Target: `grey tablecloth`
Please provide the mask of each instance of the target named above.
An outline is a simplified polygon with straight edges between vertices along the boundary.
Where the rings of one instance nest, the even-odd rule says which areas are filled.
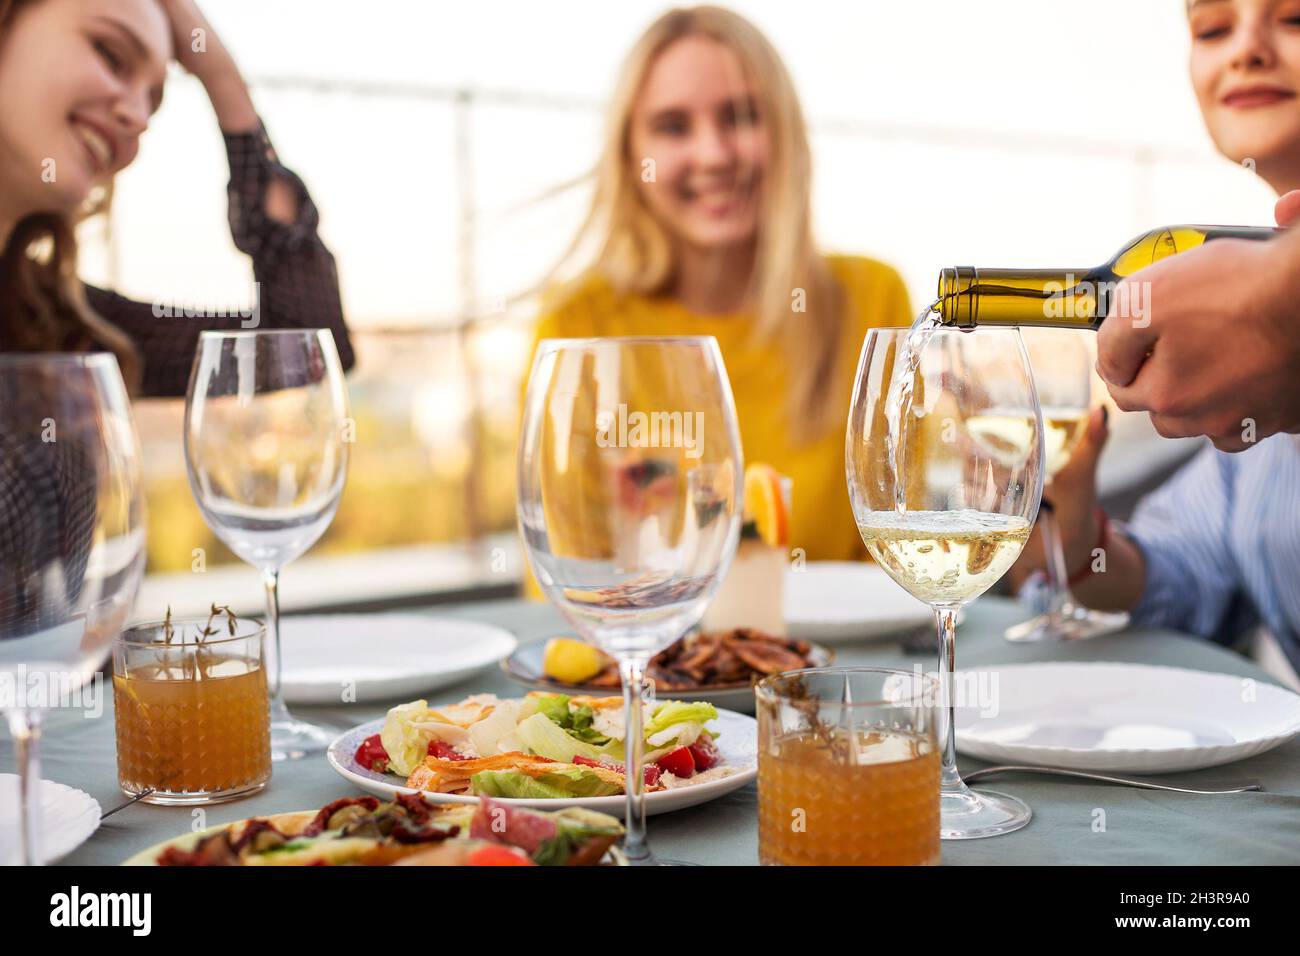
[[[995,786],[1030,803],[1035,815],[1026,829],[998,838],[943,844],[944,864],[1300,864],[1300,738],[1250,760],[1225,767],[1160,778],[1164,782],[1211,786],[1220,781],[1257,777],[1267,792],[1197,797],[1037,776],[1008,776]],[[1006,625],[1025,616],[1023,608],[1003,599],[987,598],[973,606],[958,633],[958,666],[1045,660],[1145,662],[1268,679],[1254,664],[1220,647],[1168,632],[1137,630],[1084,643],[1046,646],[1009,645],[1000,636]],[[650,818],[651,845],[663,856],[706,864],[755,864],[757,860],[756,790],[752,784],[711,804]],[[113,721],[110,692],[103,716],[91,720],[71,712],[55,712],[48,722],[44,743],[44,777],[87,790],[106,810],[123,799],[116,785]],[[257,815],[318,807],[351,791],[320,756],[276,766],[269,788],[252,798],[206,808],[208,826]],[[72,864],[114,864],[160,840],[190,830],[191,810],[137,804],[108,819],[87,842],[63,861]],[[565,631],[561,618],[549,607],[519,600],[443,607],[431,613],[476,619],[504,626],[526,643]],[[905,656],[897,643],[836,643],[837,663],[910,666],[919,660],[932,667],[930,659]],[[326,708],[300,708],[302,715],[343,729],[384,714],[387,704],[357,704]],[[493,669],[433,697],[448,700],[474,692],[519,693],[519,688]],[[0,768],[12,769],[13,745],[0,740]],[[1105,831],[1095,828],[1098,807],[1105,811]],[[984,765],[962,758],[963,771]]]

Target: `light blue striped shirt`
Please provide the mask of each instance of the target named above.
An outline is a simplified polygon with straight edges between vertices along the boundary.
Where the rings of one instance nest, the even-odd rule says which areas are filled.
[[[1272,633],[1294,669],[1300,672],[1300,436],[1275,435],[1244,452],[1229,455],[1207,446],[1164,485],[1141,502],[1125,531],[1144,553],[1147,575],[1145,592],[1132,614],[1134,623],[1166,627],[1231,644],[1246,628],[1262,623]]]

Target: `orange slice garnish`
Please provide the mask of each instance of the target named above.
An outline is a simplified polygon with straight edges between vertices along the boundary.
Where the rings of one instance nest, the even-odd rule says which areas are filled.
[[[760,538],[771,547],[784,547],[788,541],[788,516],[781,487],[782,477],[770,464],[754,463],[746,467],[744,478],[744,519],[755,523]]]

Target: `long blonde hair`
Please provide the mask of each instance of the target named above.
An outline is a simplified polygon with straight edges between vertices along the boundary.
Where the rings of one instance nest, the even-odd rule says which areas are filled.
[[[667,11],[645,31],[626,58],[609,107],[601,156],[596,169],[594,196],[586,219],[564,259],[569,260],[581,249],[595,249],[588,270],[600,274],[616,291],[651,295],[664,293],[674,277],[673,247],[664,226],[653,215],[640,194],[634,170],[639,169],[629,151],[630,120],[637,96],[656,57],[672,43],[689,36],[705,36],[734,52],[747,78],[755,85],[757,110],[772,141],[764,174],[756,250],[748,297],[754,312],[753,336],[760,342],[778,341],[788,360],[789,387],[787,406],[790,433],[803,442],[842,426],[842,409],[833,396],[848,394],[836,361],[846,320],[844,294],[813,241],[811,217],[811,158],[805,121],[791,79],[775,48],[752,23],[730,10],[714,6],[699,6]]]
[[[92,198],[79,216],[71,217],[52,212],[32,213],[16,223],[0,251],[0,350],[27,351],[82,351],[98,348],[114,353],[129,389],[136,391],[140,380],[140,360],[137,348],[127,335],[97,314],[88,304],[77,271],[76,222],[106,210],[111,196],[111,188]],[[7,33],[19,8],[40,0],[0,0],[0,39]]]

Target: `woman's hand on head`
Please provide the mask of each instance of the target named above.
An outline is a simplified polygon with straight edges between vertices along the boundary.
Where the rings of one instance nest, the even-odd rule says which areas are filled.
[[[214,72],[225,68],[221,61],[229,59],[225,48],[194,0],[158,0],[171,24],[176,61],[188,72],[203,80]]]
[[[194,0],[158,0],[171,23],[176,60],[187,71],[199,79],[207,91],[222,130],[228,133],[241,133],[256,130],[260,123],[243,79],[231,55]]]

